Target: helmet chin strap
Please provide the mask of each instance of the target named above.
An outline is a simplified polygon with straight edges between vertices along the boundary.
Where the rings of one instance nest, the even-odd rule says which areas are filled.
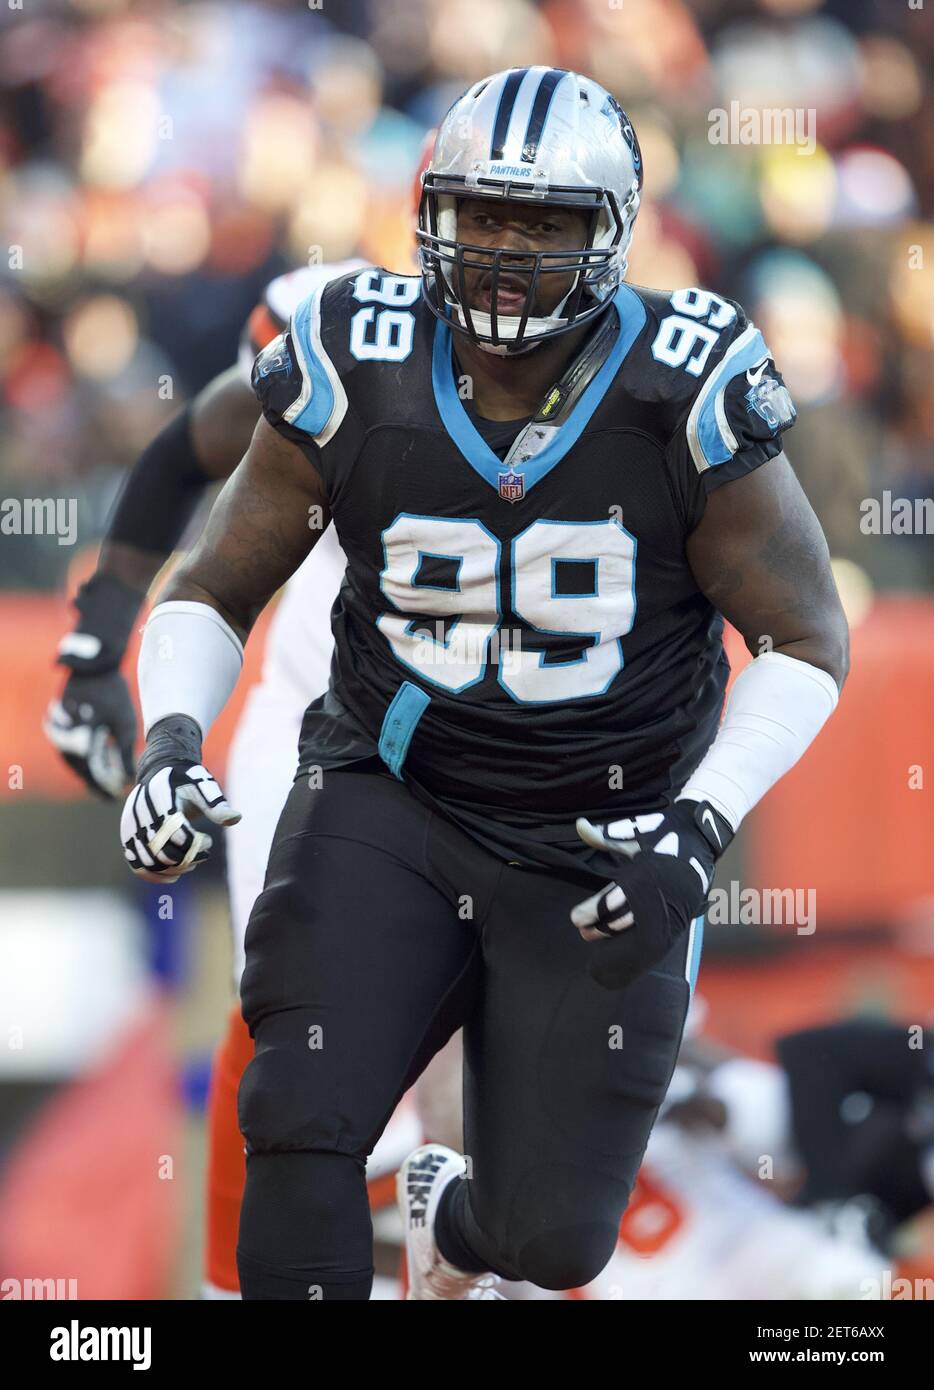
[[[513,328],[513,340],[506,339],[497,344],[485,341],[474,335],[473,339],[479,349],[492,355],[504,356],[508,355],[517,356],[528,352],[548,340],[546,334],[529,332],[530,325],[551,323],[551,320],[527,320],[526,331],[522,343],[517,346],[515,339],[521,319],[514,316],[497,316],[497,325],[501,338],[504,329]],[[482,332],[492,332],[492,320],[490,316],[473,312],[471,316],[475,327]],[[467,328],[466,316],[458,303],[454,308],[462,325]]]
[[[516,347],[506,344],[496,345],[476,340],[476,345],[479,350],[491,355],[515,357],[528,354],[532,352],[544,342],[540,336],[529,343]]]

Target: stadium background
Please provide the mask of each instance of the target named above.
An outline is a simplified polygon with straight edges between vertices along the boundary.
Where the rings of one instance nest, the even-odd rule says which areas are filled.
[[[0,1275],[78,1277],[82,1297],[194,1297],[198,1284],[205,1078],[230,995],[222,856],[176,887],[171,920],[160,913],[156,890],[130,880],[117,849],[117,809],[89,801],[41,736],[42,711],[63,680],[51,663],[56,642],[72,621],[66,598],[86,574],[125,469],[184,401],[234,360],[241,327],[268,279],[295,264],[358,254],[399,271],[411,266],[411,180],[424,134],[470,81],[505,66],[544,62],[586,71],[617,95],[639,131],[647,176],[629,278],[658,288],[702,284],[741,300],[762,328],[800,410],[789,451],[826,530],[854,632],[853,674],[839,711],[816,747],[745,825],[718,881],[815,891],[817,927],[710,926],[700,983],[709,1037],[767,1059],[777,1031],[866,1010],[925,1025],[934,1000],[934,812],[927,780],[934,768],[934,554],[929,533],[873,535],[860,526],[867,498],[934,498],[934,112],[932,15],[899,0],[543,0],[324,0],[323,5],[110,0],[27,0],[0,16],[0,188],[5,266],[0,277],[0,497],[58,499],[78,508],[75,544],[0,525]],[[737,102],[743,110],[792,107],[816,112],[816,146],[710,143],[710,112]],[[231,726],[261,657],[263,624],[251,640],[238,695],[208,740],[207,762],[221,773]]]

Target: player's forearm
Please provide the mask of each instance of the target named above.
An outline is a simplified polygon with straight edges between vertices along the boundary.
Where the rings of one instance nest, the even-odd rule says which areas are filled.
[[[96,574],[110,576],[137,594],[139,607],[172,552],[148,551],[127,543],[110,541],[105,539],[102,543]]]
[[[140,654],[139,681],[146,730],[165,716],[183,714],[197,721],[204,735],[234,687],[242,658],[242,645],[263,607],[305,559],[322,530],[309,526],[310,510],[328,520],[327,504],[317,475],[301,451],[261,420],[241,465],[224,486],[196,545],[171,577],[147,623]]]
[[[715,740],[681,792],[681,799],[709,803],[735,831],[748,813],[803,755],[837,706],[838,685],[825,669],[775,650],[757,657],[738,677],[728,699],[725,716]]]
[[[161,432],[144,451],[126,479],[103,542],[96,572],[79,590],[75,603],[79,615],[73,631],[64,636],[58,648],[58,661],[82,675],[102,674],[118,668],[147,592],[180,537],[210,479],[201,468],[190,437],[188,409]]]
[[[832,713],[848,671],[848,628],[835,585],[825,538],[784,454],[778,456],[748,475],[712,491],[702,521],[688,539],[686,552],[699,588],[741,634],[756,658],[740,675],[732,688],[721,729],[681,794],[686,799],[709,802],[736,830],[747,813],[803,755]]]
[[[144,730],[148,749],[153,728],[168,719],[179,725],[179,715],[196,723],[201,739],[205,736],[232,693],[242,667],[243,649],[239,636],[214,606],[194,599],[163,601],[153,609],[143,633],[138,666],[138,681]]]
[[[184,715],[196,722],[203,738],[233,692],[242,665],[243,645],[268,596],[288,576],[275,567],[275,578],[265,579],[261,589],[250,591],[242,582],[230,583],[231,566],[223,557],[223,546],[208,536],[171,577],[147,621],[140,650],[138,680],[145,733],[148,739],[152,727],[170,716]],[[224,532],[220,539],[231,540]]]

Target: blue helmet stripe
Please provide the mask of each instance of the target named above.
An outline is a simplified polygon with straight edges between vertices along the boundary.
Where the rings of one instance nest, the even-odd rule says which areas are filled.
[[[566,70],[551,69],[542,78],[532,106],[524,140],[521,158],[523,162],[535,163],[539,144],[555,90],[566,74]]]
[[[504,148],[509,125],[515,105],[519,89],[528,71],[526,68],[512,70],[505,81],[495,119],[491,143],[490,159],[494,161],[502,160],[504,156]]]

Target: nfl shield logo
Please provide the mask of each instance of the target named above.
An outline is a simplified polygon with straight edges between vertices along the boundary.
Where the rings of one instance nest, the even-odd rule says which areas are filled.
[[[512,471],[505,471],[498,474],[499,486],[499,494],[503,499],[512,503],[521,500],[524,496],[524,476]]]

